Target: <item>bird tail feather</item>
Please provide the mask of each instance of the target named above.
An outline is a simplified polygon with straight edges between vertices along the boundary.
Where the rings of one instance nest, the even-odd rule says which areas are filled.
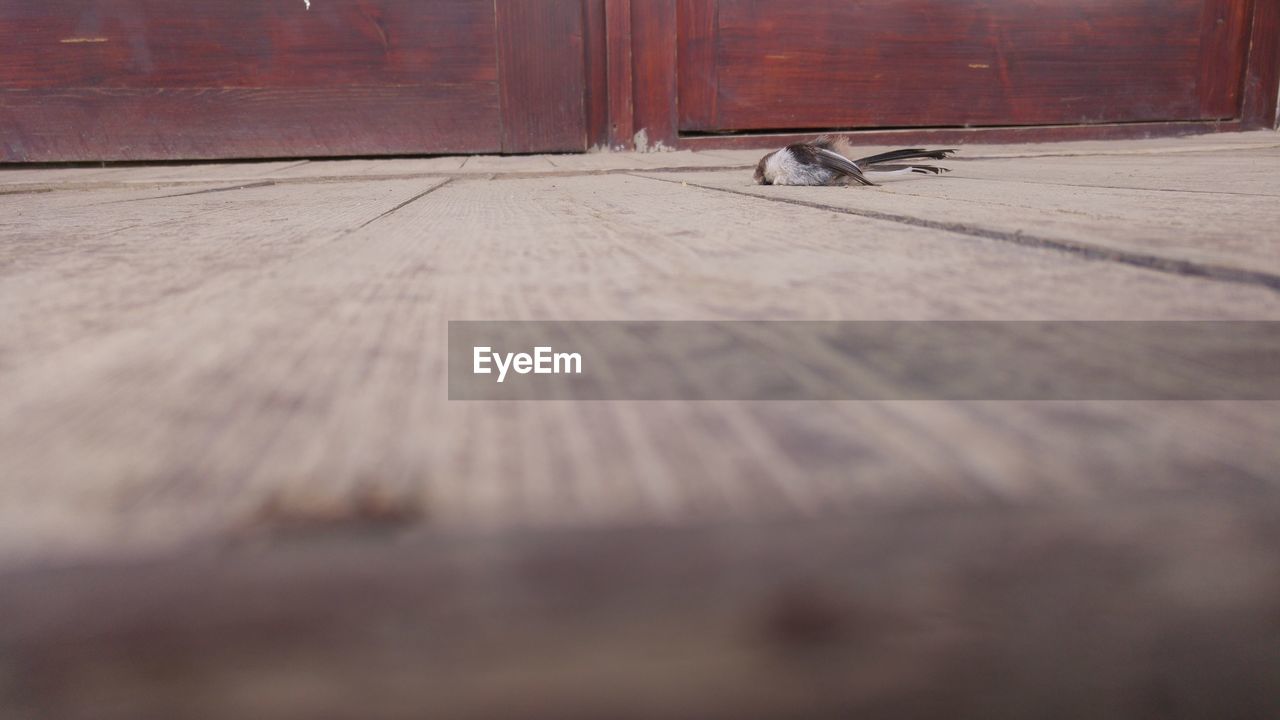
[[[940,174],[951,171],[947,168],[928,165],[888,165],[881,164],[868,167],[863,172],[871,173],[877,176],[894,175],[921,174]]]
[[[945,159],[955,152],[955,149],[929,150],[918,148],[909,148],[890,151],[854,160],[856,164],[863,167],[888,162],[913,159],[933,159],[938,160]]]

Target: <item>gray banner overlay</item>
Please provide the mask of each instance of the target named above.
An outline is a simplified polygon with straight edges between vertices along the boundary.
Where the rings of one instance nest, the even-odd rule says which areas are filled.
[[[449,398],[455,400],[1280,400],[1280,322],[1175,321],[1171,322],[840,322],[792,321],[654,322],[469,322],[449,322]]]

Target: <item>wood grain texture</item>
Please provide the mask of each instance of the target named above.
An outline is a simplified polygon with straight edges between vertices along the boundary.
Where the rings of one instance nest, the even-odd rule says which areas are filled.
[[[700,129],[726,130],[1097,123],[1234,117],[1237,112],[1223,113],[1232,77],[1219,89],[1201,78],[1240,71],[1237,57],[1244,25],[1233,20],[1209,29],[1203,0],[1177,0],[1155,7],[1143,0],[1015,4],[974,0],[962,2],[923,0],[906,4],[895,0],[855,3],[816,0],[782,3],[753,0],[719,0],[717,33],[718,101],[714,126]],[[1223,8],[1234,19],[1245,0],[1234,0]],[[682,104],[700,101],[691,95],[681,97]]]
[[[0,631],[0,710],[6,717],[256,719],[317,717],[575,720],[626,718],[724,720],[818,718],[1009,720],[1032,717],[1275,717],[1280,711],[1276,648],[1280,646],[1280,542],[1275,495],[1223,495],[987,510],[932,508],[741,526],[485,536],[440,534],[385,540],[376,527],[337,524],[307,536],[210,552],[194,551],[141,562],[0,574],[0,611],[10,619]]]
[[[597,149],[609,147],[609,117],[608,34],[606,14],[606,0],[583,0],[585,38],[584,47],[586,70],[586,95],[585,99],[588,143],[589,147]]]
[[[632,32],[632,0],[606,0],[608,101],[609,107],[609,146],[617,150],[634,150],[635,115],[634,104],[634,78]]]
[[[0,74],[0,161],[19,162],[120,159],[184,159],[425,152],[491,152],[500,149],[494,4],[475,0],[367,0],[357,3],[315,3],[309,11],[302,2],[213,0],[180,8],[154,0],[56,0],[46,3],[6,3],[0,6],[0,32],[11,39]]]
[[[1021,195],[1008,184],[984,195],[924,198],[947,182],[901,184],[902,196],[813,187],[803,199],[830,204],[835,197],[898,203],[893,212],[926,221],[952,217],[957,228],[933,227],[702,189],[714,173],[653,179],[615,174],[489,179],[486,172],[442,186],[428,180],[300,182],[176,196],[172,189],[84,190],[1,197],[5,255],[0,285],[0,473],[0,561],[147,550],[238,532],[290,496],[302,507],[341,508],[367,493],[391,498],[418,522],[455,529],[685,522],[820,514],[841,509],[889,508],[919,501],[977,504],[1097,500],[1178,489],[1267,488],[1280,476],[1275,403],[450,403],[446,398],[445,341],[448,320],[520,319],[1280,319],[1280,293],[1261,285],[1191,277],[963,232],[964,226],[1012,215],[1036,232],[1067,227],[1062,187],[1029,182]],[[1202,202],[1156,204],[1132,192],[1123,201],[1170,217],[1155,220],[1118,207],[1093,232],[1120,243],[1160,226],[1189,246],[1198,238]],[[491,158],[493,173],[545,158]],[[1053,183],[1057,165],[1022,160]],[[1213,152],[1179,156],[1184,173]],[[1117,174],[1133,168],[1131,158],[1112,157]],[[723,179],[748,185],[748,172]]]
[[[714,0],[678,0],[678,93],[679,127],[682,131],[715,129],[718,112],[718,79],[719,65],[717,58],[718,3]]]
[[[499,0],[495,3],[498,29],[498,58],[502,115],[502,152],[511,154],[552,152],[583,151],[587,149],[586,69],[584,10],[582,1]]]
[[[215,0],[178,11],[158,0],[57,0],[0,6],[0,32],[14,38],[0,73],[0,162],[213,159],[441,153],[579,151],[592,146],[663,148],[748,146],[768,140],[682,137],[678,133],[823,127],[1109,122],[1177,118],[1237,118],[1223,122],[1002,128],[967,135],[958,130],[937,130],[936,140],[971,136],[993,141],[1082,137],[1135,137],[1273,126],[1280,61],[1277,0],[1181,0],[1155,11],[1139,1],[1017,7],[979,0],[963,3],[770,3],[741,0],[587,0],[546,3],[529,0],[379,0],[306,6],[291,0],[247,4]],[[831,102],[834,97],[866,97],[857,103]]]
[[[51,0],[39,3],[6,3],[0,9],[0,26],[14,42],[6,49],[5,89],[108,88],[244,88],[288,87],[309,88],[368,84],[421,86],[426,81],[448,85],[494,82],[494,5],[473,0],[435,0],[425,3],[402,0],[365,0],[355,3],[297,3],[272,0],[249,4],[216,0],[185,6],[179,11],[163,0]]]
[[[1200,106],[1206,118],[1240,118],[1245,66],[1249,50],[1251,15],[1254,3],[1237,0],[1206,0],[1201,21],[1200,74],[1199,82]]]
[[[632,3],[632,54],[636,147],[641,150],[674,149],[678,139],[678,95],[677,78],[678,56],[678,25],[676,0],[646,0]]]
[[[1242,120],[1247,128],[1275,128],[1280,126],[1280,118],[1277,114],[1277,103],[1280,90],[1280,0],[1254,0],[1254,9],[1243,99]]]
[[[0,137],[0,150],[7,162],[27,162],[234,159],[264,157],[314,157],[387,154],[498,152],[500,141],[497,98],[494,85],[462,85],[445,90],[396,87],[290,89],[35,90],[0,91],[0,103],[14,121]]]

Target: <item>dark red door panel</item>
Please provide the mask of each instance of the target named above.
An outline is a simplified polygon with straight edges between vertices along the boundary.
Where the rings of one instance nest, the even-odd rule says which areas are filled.
[[[683,131],[1100,123],[1231,118],[1239,115],[1249,0],[800,0],[680,0],[680,124]]]
[[[529,19],[530,0],[310,0],[255,0],[0,0],[0,161],[127,160],[584,150],[582,8],[577,0],[547,4],[548,11]],[[504,72],[519,73],[541,61],[559,79],[541,93],[501,92]],[[500,32],[503,20],[521,27]]]

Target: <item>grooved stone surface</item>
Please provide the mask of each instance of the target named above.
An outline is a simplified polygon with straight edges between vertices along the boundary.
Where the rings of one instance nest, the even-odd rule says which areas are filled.
[[[451,403],[446,398],[446,329],[448,320],[911,319],[1280,320],[1280,137],[1258,133],[1200,139],[963,149],[950,175],[870,188],[760,188],[749,184],[756,153],[716,152],[0,171],[0,565],[150,551],[295,523],[405,524],[462,530],[662,524],[787,517],[918,503],[1104,502],[1156,492],[1272,490],[1280,473],[1280,404],[1267,402]]]

